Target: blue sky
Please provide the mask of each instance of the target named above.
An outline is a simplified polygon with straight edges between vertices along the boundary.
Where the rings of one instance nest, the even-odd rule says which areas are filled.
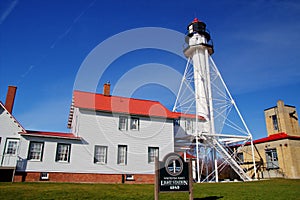
[[[8,85],[17,85],[18,89],[13,112],[15,116],[26,129],[58,131],[68,131],[66,127],[71,100],[73,87],[77,72],[87,55],[101,42],[114,35],[130,29],[144,27],[162,27],[185,33],[187,25],[196,17],[205,22],[211,34],[215,48],[215,54],[212,56],[233,96],[246,122],[255,138],[265,137],[266,133],[263,110],[276,105],[277,99],[282,99],[286,104],[295,106],[300,110],[300,33],[300,2],[296,0],[279,1],[271,0],[236,1],[232,0],[224,1],[168,1],[110,1],[90,0],[62,1],[2,0],[0,4],[0,100],[4,103]],[[145,49],[122,56],[112,64],[100,79],[98,92],[102,92],[100,85],[109,80],[113,85],[126,72],[135,66],[150,63],[161,63],[173,67],[182,73],[186,63],[170,53]],[[158,100],[171,109],[176,98],[167,89],[154,85],[146,85],[137,89],[133,96],[140,98]],[[139,39],[148,39],[142,34]]]

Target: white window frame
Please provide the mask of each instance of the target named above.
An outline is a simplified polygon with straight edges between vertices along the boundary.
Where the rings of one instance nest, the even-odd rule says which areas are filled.
[[[128,146],[126,145],[118,145],[118,151],[117,164],[122,165],[127,165],[127,156]]]
[[[12,140],[14,139],[10,140],[7,142],[6,154],[12,155],[16,155],[17,154],[18,140]]]
[[[266,159],[266,168],[269,169],[278,169],[279,167],[278,157],[277,150],[276,148],[271,148],[273,149],[265,149]]]
[[[107,164],[107,156],[108,148],[107,146],[95,145],[94,152],[94,163],[99,164]]]
[[[185,130],[188,131],[193,131],[193,120],[191,119],[186,118],[185,121]]]
[[[56,162],[62,162],[69,163],[70,161],[71,144],[62,143],[58,143],[57,145],[56,158]]]
[[[28,160],[35,161],[42,161],[43,154],[44,142],[30,141],[29,148],[28,156]]]
[[[133,174],[126,174],[125,177],[126,177],[126,181],[134,181],[135,179]]]
[[[49,173],[47,172],[41,172],[40,175],[40,179],[43,180],[49,180]]]
[[[154,163],[155,161],[155,157],[159,158],[159,147],[148,147],[148,163]]]
[[[4,147],[4,151],[2,157],[1,161],[0,159],[0,164],[1,166],[5,166],[9,167],[16,166],[17,162],[17,158],[19,151],[19,139],[15,138],[6,138],[5,146]]]
[[[128,130],[128,117],[126,116],[119,116],[119,130],[123,130],[124,131]],[[124,123],[123,121],[124,119]]]
[[[131,117],[130,128],[132,130],[139,130],[140,126],[139,128],[140,124],[140,119],[136,117]]]

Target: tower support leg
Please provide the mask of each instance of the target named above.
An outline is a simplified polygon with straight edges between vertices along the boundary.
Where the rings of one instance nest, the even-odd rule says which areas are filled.
[[[197,182],[200,183],[200,168],[199,153],[199,141],[198,143],[199,138],[200,137],[196,136],[196,150],[197,164]]]
[[[218,163],[216,162],[218,162],[217,158],[217,154],[215,149],[213,149],[214,153],[214,164],[215,178],[215,182],[219,182],[218,177]]]

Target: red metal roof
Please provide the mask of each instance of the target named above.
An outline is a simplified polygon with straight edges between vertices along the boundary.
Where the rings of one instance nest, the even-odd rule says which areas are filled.
[[[198,158],[194,156],[189,153],[186,153],[186,158],[189,159],[195,159]],[[180,152],[179,154],[183,159],[184,157],[184,152]]]
[[[199,22],[198,18],[194,18],[193,23]]]
[[[283,132],[281,133],[279,133],[271,135],[267,137],[258,139],[253,141],[254,144],[263,143],[273,141],[284,139],[293,139],[300,140],[300,137],[298,136],[291,136]]]
[[[71,133],[55,132],[39,131],[26,130],[26,132],[21,132],[20,134],[24,136],[29,136],[46,137],[58,138],[65,139],[74,139],[79,140],[82,138],[75,136],[75,135]]]
[[[158,101],[144,100],[139,99],[122,97],[118,96],[106,96],[102,94],[97,94],[88,92],[78,91],[74,91],[74,95],[73,97],[75,107],[96,110],[110,112],[129,114],[134,115],[151,116],[156,117],[171,118],[176,119],[174,118],[185,117],[194,118],[196,115],[184,114],[176,112],[172,112],[169,110]]]
[[[195,119],[195,114],[182,113],[178,112],[173,112],[176,117],[174,118],[186,118]],[[203,121],[205,121],[205,118],[202,116],[198,116],[198,120]]]

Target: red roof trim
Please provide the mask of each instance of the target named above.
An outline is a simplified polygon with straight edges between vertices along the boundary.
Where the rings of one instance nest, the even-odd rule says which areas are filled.
[[[74,99],[74,107],[76,107],[85,109],[89,109],[107,112],[120,113],[134,115],[157,117],[176,119],[180,117],[195,118],[195,115],[189,114],[185,114],[176,112],[172,112],[169,110],[159,102],[157,101],[146,100],[116,96],[106,96],[102,94],[98,94],[94,93],[79,91],[74,91],[73,97]],[[203,120],[205,118],[199,117]]]
[[[271,135],[267,137],[258,139],[253,141],[254,144],[256,144],[268,142],[284,139],[291,139],[300,140],[300,137],[298,136],[291,136],[283,132],[281,133],[279,133]]]
[[[186,158],[189,159],[195,159],[197,158],[189,153],[186,153]],[[183,159],[184,157],[184,152],[180,152],[179,154]]]
[[[82,137],[78,137],[71,133],[55,132],[38,131],[34,131],[28,130],[25,132],[21,132],[20,134],[24,136],[28,136],[43,137],[57,138],[66,139],[71,139],[80,140],[81,138]]]
[[[194,114],[188,114],[177,112],[173,112],[176,117],[174,118],[184,118],[195,119],[196,117],[196,115]],[[202,116],[198,116],[198,120],[203,121],[205,121],[205,118]]]

